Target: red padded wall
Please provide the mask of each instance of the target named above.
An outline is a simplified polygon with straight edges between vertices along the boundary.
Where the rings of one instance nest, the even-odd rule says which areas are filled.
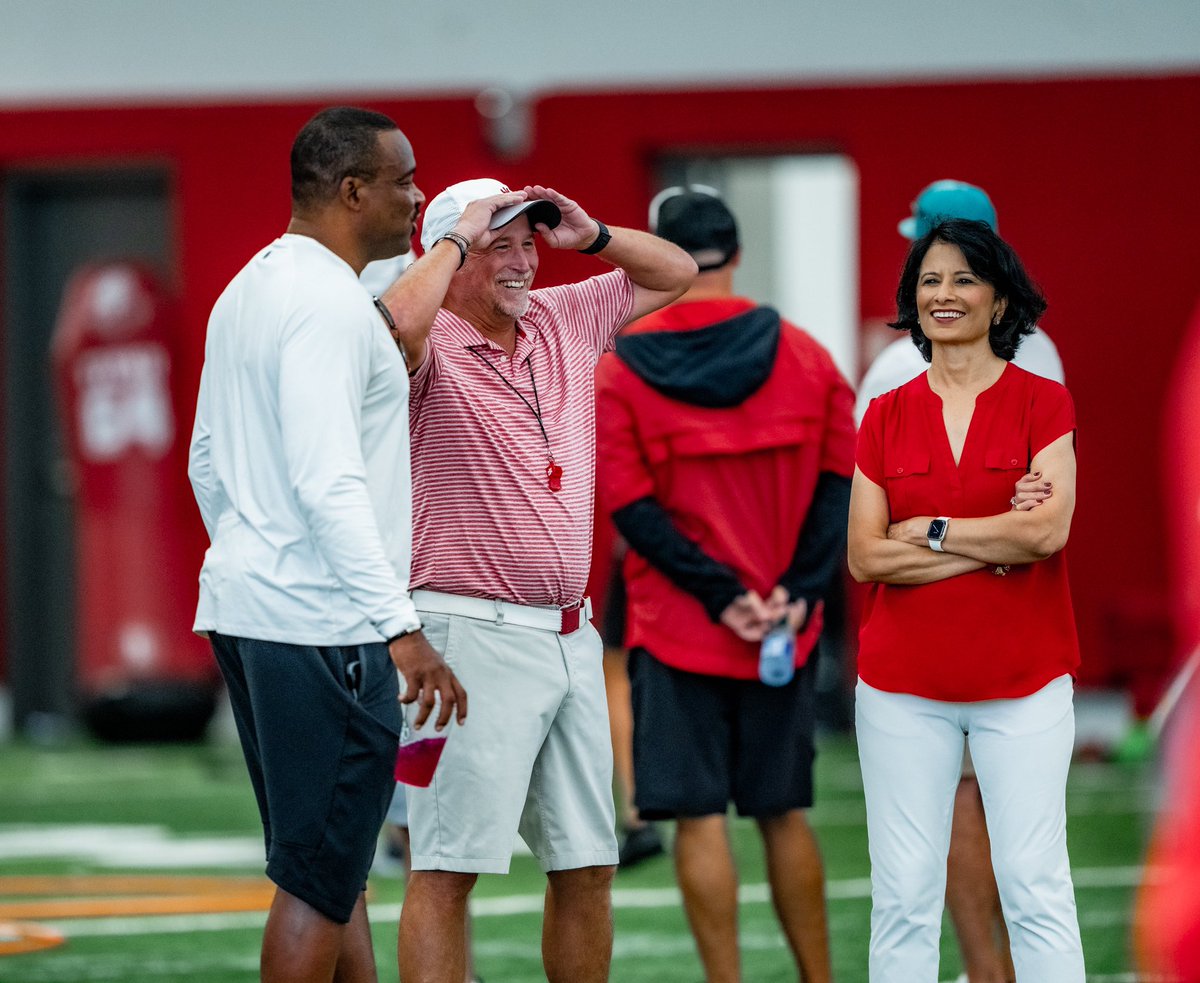
[[[1200,196],[1195,193],[1195,163],[1200,157],[1200,76],[1161,78],[1068,80],[821,88],[565,95],[545,99],[538,109],[538,167],[543,179],[586,192],[587,206],[614,223],[642,223],[656,157],[685,148],[723,154],[835,151],[852,157],[860,174],[861,312],[864,321],[892,317],[894,289],[905,246],[895,229],[916,191],[935,178],[954,177],[985,186],[998,206],[1001,232],[1016,246],[1051,301],[1043,323],[1060,348],[1079,415],[1079,499],[1070,547],[1072,581],[1084,655],[1083,681],[1131,685],[1141,709],[1149,708],[1170,655],[1160,433],[1164,391],[1193,304],[1200,261]],[[570,274],[583,271],[582,261],[571,261]]]
[[[1014,243],[1050,298],[1044,324],[1060,348],[1079,412],[1080,495],[1070,554],[1087,681],[1125,681],[1152,693],[1154,676],[1169,654],[1160,431],[1164,390],[1192,306],[1200,260],[1200,198],[1195,189],[1195,163],[1200,157],[1200,75],[1168,77],[745,89],[660,90],[548,95],[533,106],[533,148],[525,160],[503,163],[491,154],[470,95],[418,100],[339,97],[390,113],[416,146],[419,183],[430,196],[450,182],[487,173],[516,186],[534,180],[557,187],[610,223],[642,226],[656,158],[683,151],[741,154],[836,151],[852,157],[860,174],[861,312],[864,320],[888,318],[904,244],[895,229],[917,189],[935,178],[956,177],[984,185],[997,203],[1002,233]],[[288,217],[287,149],[298,127],[325,101],[280,104],[0,111],[0,169],[163,161],[172,172],[178,285],[184,313],[178,332],[179,420],[189,429],[208,310],[226,282],[256,249],[282,230]],[[587,274],[596,262],[569,254],[543,259],[543,284]],[[204,539],[197,519],[196,564]]]

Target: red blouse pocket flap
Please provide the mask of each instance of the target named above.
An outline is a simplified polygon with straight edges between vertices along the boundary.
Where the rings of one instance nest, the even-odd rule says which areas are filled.
[[[984,460],[985,468],[995,470],[1020,470],[1023,475],[1029,468],[1028,451],[1023,449],[1011,448],[990,448],[985,451]]]
[[[930,454],[928,449],[904,449],[885,454],[883,476],[887,479],[901,479],[916,475],[928,474],[930,467]]]

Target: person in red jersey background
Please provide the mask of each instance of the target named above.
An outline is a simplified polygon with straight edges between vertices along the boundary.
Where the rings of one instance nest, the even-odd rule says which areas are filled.
[[[1195,752],[1200,735],[1200,695],[1196,672],[1200,657],[1200,444],[1194,436],[1194,421],[1200,417],[1200,305],[1195,310],[1177,358],[1164,417],[1169,468],[1167,508],[1164,513],[1171,550],[1172,603],[1180,668],[1154,716],[1170,721],[1165,770],[1167,778],[1163,804],[1156,825],[1137,913],[1137,937],[1141,969],[1184,983],[1200,983],[1200,756]]]
[[[715,192],[695,186],[664,191],[652,205],[651,228],[689,251],[702,271],[682,299],[629,327],[603,362],[598,381],[601,498],[630,547],[625,560],[634,727],[635,800],[642,819],[674,819],[676,874],[708,983],[732,983],[740,979],[737,927],[737,881],[726,822],[728,803],[755,819],[763,839],[773,900],[801,979],[813,983],[831,979],[822,860],[805,812],[813,803],[815,645],[822,628],[824,596],[841,569],[854,439],[853,394],[822,345],[774,311],[732,293],[740,246],[734,216]],[[759,676],[764,636],[774,628],[789,634],[786,671],[770,684]]]

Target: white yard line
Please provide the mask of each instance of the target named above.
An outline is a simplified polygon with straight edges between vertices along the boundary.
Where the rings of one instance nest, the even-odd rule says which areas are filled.
[[[71,937],[170,934],[260,928],[265,921],[266,912],[146,916],[59,920],[43,923]],[[531,894],[473,898],[471,908],[473,917],[486,918],[541,913],[544,901],[543,894]],[[613,890],[613,904],[615,909],[648,909],[677,907],[682,903],[677,888],[617,888]],[[1142,868],[1124,867],[1076,869],[1073,873],[1076,889],[1132,888],[1141,882]],[[832,900],[862,900],[870,897],[870,882],[865,878],[829,881],[826,895]],[[370,905],[371,921],[377,925],[398,922],[401,908],[399,903]],[[739,891],[740,902],[749,904],[769,902],[768,884],[744,884]]]

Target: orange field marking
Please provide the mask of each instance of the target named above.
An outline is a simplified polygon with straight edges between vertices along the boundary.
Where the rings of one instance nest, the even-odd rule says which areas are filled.
[[[64,941],[64,936],[60,933],[44,926],[31,923],[0,922],[0,956],[33,952],[61,945]]]
[[[9,955],[53,947],[65,941],[60,933],[26,920],[120,916],[221,913],[268,910],[275,894],[274,884],[262,878],[131,876],[0,876],[0,955]]]
[[[118,915],[185,914],[267,910],[274,895],[274,885],[262,878],[94,876],[34,877],[0,877],[0,896],[13,900],[0,900],[0,919],[43,919],[100,917]],[[14,899],[32,895],[38,898]]]

